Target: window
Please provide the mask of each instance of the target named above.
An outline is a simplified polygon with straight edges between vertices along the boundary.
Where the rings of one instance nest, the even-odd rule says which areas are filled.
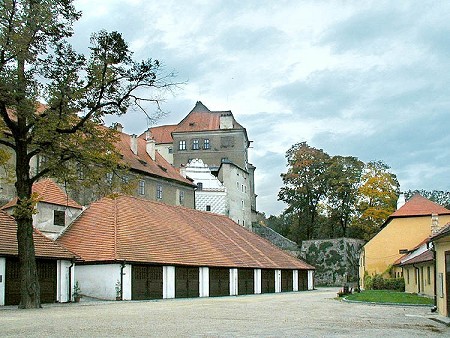
[[[65,212],[63,211],[54,210],[54,225],[63,226],[65,226]]]
[[[427,282],[429,286],[431,283],[431,269],[429,265],[427,268]]]
[[[243,211],[245,206],[244,200],[241,200],[242,208]]]
[[[129,183],[129,177],[127,176],[122,176],[122,183],[126,184]]]
[[[144,180],[140,180],[139,183],[139,188],[138,188],[140,196],[141,195],[145,195],[145,182]]]
[[[208,139],[204,139],[204,141],[203,148],[206,149],[210,149],[210,140]]]
[[[106,180],[108,184],[112,184],[113,177],[113,173],[107,173],[106,176]]]
[[[410,275],[409,271],[410,273],[409,269],[409,267],[406,271],[407,275],[407,284],[411,283],[410,282]]]
[[[179,143],[179,150],[186,150],[186,141],[184,140],[180,140]]]
[[[199,182],[198,184],[197,182],[197,187],[199,191],[203,190],[203,183]]]
[[[237,189],[239,190],[239,186],[240,186],[239,182],[236,182]]]
[[[222,159],[221,157],[221,162],[224,163],[225,162],[229,162],[229,161],[228,157],[223,157]]]
[[[184,191],[179,191],[179,203],[180,205],[184,205]]]
[[[206,211],[211,211],[211,206],[210,205],[206,205]]]
[[[163,189],[161,185],[158,185],[157,187],[156,194],[156,198],[158,199],[162,199],[163,197]]]
[[[194,139],[192,145],[192,149],[194,150],[198,150],[199,148],[199,139]]]
[[[173,148],[171,147],[168,148],[168,153],[171,154],[173,153]]]

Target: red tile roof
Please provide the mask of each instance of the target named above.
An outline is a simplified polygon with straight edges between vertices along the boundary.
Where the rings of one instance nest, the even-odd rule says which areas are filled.
[[[129,196],[120,196],[115,199],[105,198],[93,203],[63,234],[57,241],[75,252],[86,262],[107,261],[118,261],[139,262],[174,265],[236,267],[294,269],[314,269],[313,267],[289,255],[261,237],[240,226],[225,216],[151,201]]]
[[[426,216],[434,214],[442,215],[445,214],[450,214],[450,210],[447,209],[440,205],[425,198],[418,194],[415,194],[411,199],[407,201],[404,205],[389,216],[389,218],[400,217],[422,216]]]
[[[172,132],[177,126],[178,125],[165,125],[161,126],[158,126],[150,128],[149,129],[151,138],[155,140],[156,144],[169,144],[173,143]],[[145,139],[146,135],[146,132],[145,132],[138,137]]]
[[[408,260],[404,261],[400,264],[398,265],[403,266],[413,264],[421,263],[431,261],[433,261],[434,257],[433,252],[430,250],[428,250]]]
[[[123,133],[119,133],[119,141],[115,144],[118,151],[123,155],[123,159],[127,165],[129,165],[132,169],[137,170],[145,174],[152,176],[156,176],[171,180],[173,180],[183,184],[193,186],[192,181],[182,176],[179,171],[170,164],[156,151],[155,154],[155,161],[150,157],[146,151],[146,141],[141,138],[136,138],[137,146],[137,155],[132,152],[130,145],[130,135]]]
[[[37,193],[39,196],[39,201],[46,203],[71,207],[74,208],[81,209],[83,207],[69,197],[64,192],[55,182],[50,179],[44,179],[35,183],[34,182],[32,189],[33,193]],[[4,210],[16,205],[17,201],[17,197],[16,197],[1,208]]]
[[[211,131],[220,129],[220,119],[221,115],[232,115],[231,111],[211,111],[199,101],[198,101],[195,106],[191,111],[176,127],[172,132],[182,132],[205,131]],[[233,129],[241,129],[245,130],[233,117]]]
[[[17,256],[18,252],[17,243],[17,225],[15,219],[3,211],[0,211],[0,255],[8,255]],[[50,258],[71,259],[76,258],[76,255],[65,248],[61,245],[49,239],[42,234],[38,230],[34,229],[33,238],[35,246],[35,251],[36,257],[45,258]]]

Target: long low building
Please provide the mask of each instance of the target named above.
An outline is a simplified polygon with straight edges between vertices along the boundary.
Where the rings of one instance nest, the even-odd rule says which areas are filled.
[[[220,296],[306,290],[314,288],[313,277],[314,267],[288,254],[225,216],[178,206],[173,206],[129,196],[122,195],[115,198],[104,198],[94,203],[70,226],[63,233],[57,241],[77,254],[83,260],[76,265],[76,275],[83,295],[103,299],[149,299]]]

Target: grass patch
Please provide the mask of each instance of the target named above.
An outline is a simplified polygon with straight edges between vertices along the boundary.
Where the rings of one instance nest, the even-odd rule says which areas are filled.
[[[386,303],[413,304],[428,305],[432,306],[434,304],[433,299],[413,294],[402,292],[393,291],[385,290],[367,290],[359,293],[355,293],[345,297],[349,300],[361,301],[365,302]]]

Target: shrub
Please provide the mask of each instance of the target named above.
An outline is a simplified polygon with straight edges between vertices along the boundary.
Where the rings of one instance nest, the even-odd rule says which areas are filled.
[[[364,280],[365,289],[370,290],[370,289],[375,290],[386,290],[405,291],[405,283],[403,278],[388,278],[386,279],[382,277],[382,275],[376,274],[373,276],[365,275]]]

